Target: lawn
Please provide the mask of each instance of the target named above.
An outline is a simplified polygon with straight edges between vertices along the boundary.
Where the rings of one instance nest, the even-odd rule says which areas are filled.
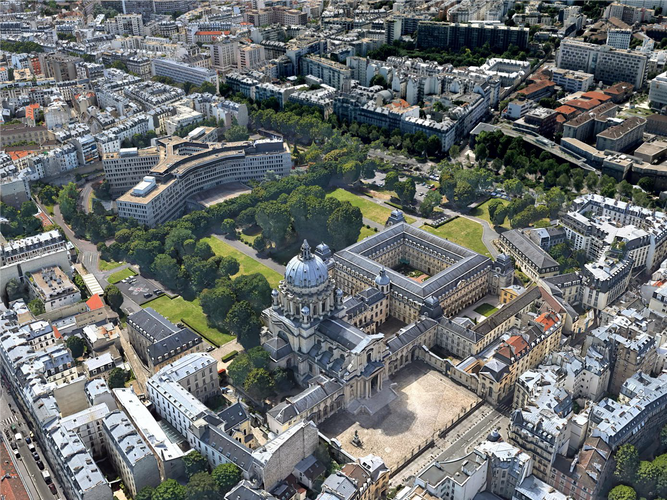
[[[259,273],[264,275],[272,287],[277,288],[280,280],[283,279],[283,276],[259,262],[237,250],[233,247],[213,236],[202,239],[208,242],[216,255],[227,256],[232,256],[239,262],[240,268],[239,272],[236,276],[247,274]]]
[[[104,260],[100,258],[98,262],[98,266],[101,271],[106,271],[114,269],[122,265],[123,263],[124,262],[108,261]]]
[[[380,224],[385,224],[391,213],[392,209],[375,203],[368,198],[361,195],[356,195],[348,191],[341,188],[339,188],[326,195],[336,198],[340,201],[348,201],[354,206],[360,208],[364,217]],[[405,215],[406,222],[410,224],[414,222],[414,218]]]
[[[509,203],[509,201],[497,198],[493,198],[488,200],[474,209],[471,213],[471,215],[487,221],[493,228],[493,224],[490,219],[488,209],[488,205],[493,199],[497,199],[501,202],[503,206],[507,206]],[[506,218],[505,222],[500,226],[510,229],[509,218]]]
[[[135,271],[130,268],[125,268],[121,270],[110,275],[107,279],[108,283],[114,284],[119,282],[129,277],[133,276],[137,274]]]
[[[360,241],[365,238],[372,235],[376,234],[376,232],[372,229],[367,228],[369,227],[363,226],[362,227],[359,236],[358,241]]]
[[[192,329],[212,343],[218,346],[226,343],[234,339],[234,336],[220,331],[218,329],[208,326],[206,317],[202,310],[198,299],[191,301],[187,301],[179,296],[173,299],[165,295],[143,304],[143,307],[151,307],[175,324],[179,322],[184,322]]]
[[[463,217],[458,217],[437,228],[425,225],[421,228],[431,233],[451,241],[483,255],[491,257],[482,240],[483,228],[481,224]]]
[[[487,303],[482,303],[477,307],[473,310],[477,313],[486,317],[488,317],[494,313],[498,310],[497,308]]]

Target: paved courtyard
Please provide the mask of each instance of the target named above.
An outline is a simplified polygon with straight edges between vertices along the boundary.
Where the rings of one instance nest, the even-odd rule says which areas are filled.
[[[371,453],[381,456],[389,467],[393,467],[434,434],[445,427],[463,411],[471,407],[477,400],[475,395],[422,362],[418,361],[412,363],[397,373],[390,381],[396,384],[394,389],[398,395],[391,403],[372,415],[364,414],[354,415],[347,411],[338,413],[320,426],[320,430],[329,438],[336,438],[348,452],[356,456],[361,456]],[[356,430],[363,444],[363,449],[356,448],[351,442]]]

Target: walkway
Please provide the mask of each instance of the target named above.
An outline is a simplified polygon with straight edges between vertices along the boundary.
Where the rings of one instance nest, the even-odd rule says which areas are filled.
[[[251,258],[282,275],[285,273],[285,266],[282,265],[268,258],[260,257],[255,250],[239,240],[234,240],[226,239],[224,236],[215,234],[215,237],[226,244],[231,246],[245,255]]]
[[[501,253],[497,249],[493,243],[493,241],[499,238],[498,234],[488,222],[482,219],[473,216],[467,215],[460,215],[463,217],[478,223],[483,226],[483,231],[482,240],[487,249],[494,259]]]

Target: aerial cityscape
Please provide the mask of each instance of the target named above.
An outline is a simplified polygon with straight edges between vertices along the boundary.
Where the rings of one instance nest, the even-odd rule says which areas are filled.
[[[665,500],[667,496],[667,16],[665,0],[0,0],[0,500]]]

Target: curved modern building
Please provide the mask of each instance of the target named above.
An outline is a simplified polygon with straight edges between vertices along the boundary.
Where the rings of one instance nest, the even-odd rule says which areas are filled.
[[[124,218],[135,218],[141,223],[150,226],[155,226],[178,216],[184,211],[187,198],[202,191],[227,183],[263,179],[269,170],[280,176],[289,174],[291,167],[291,154],[286,144],[281,140],[263,140],[228,143],[207,143],[177,138],[162,142],[165,152],[158,164],[154,166],[141,182],[117,200],[118,214]]]

